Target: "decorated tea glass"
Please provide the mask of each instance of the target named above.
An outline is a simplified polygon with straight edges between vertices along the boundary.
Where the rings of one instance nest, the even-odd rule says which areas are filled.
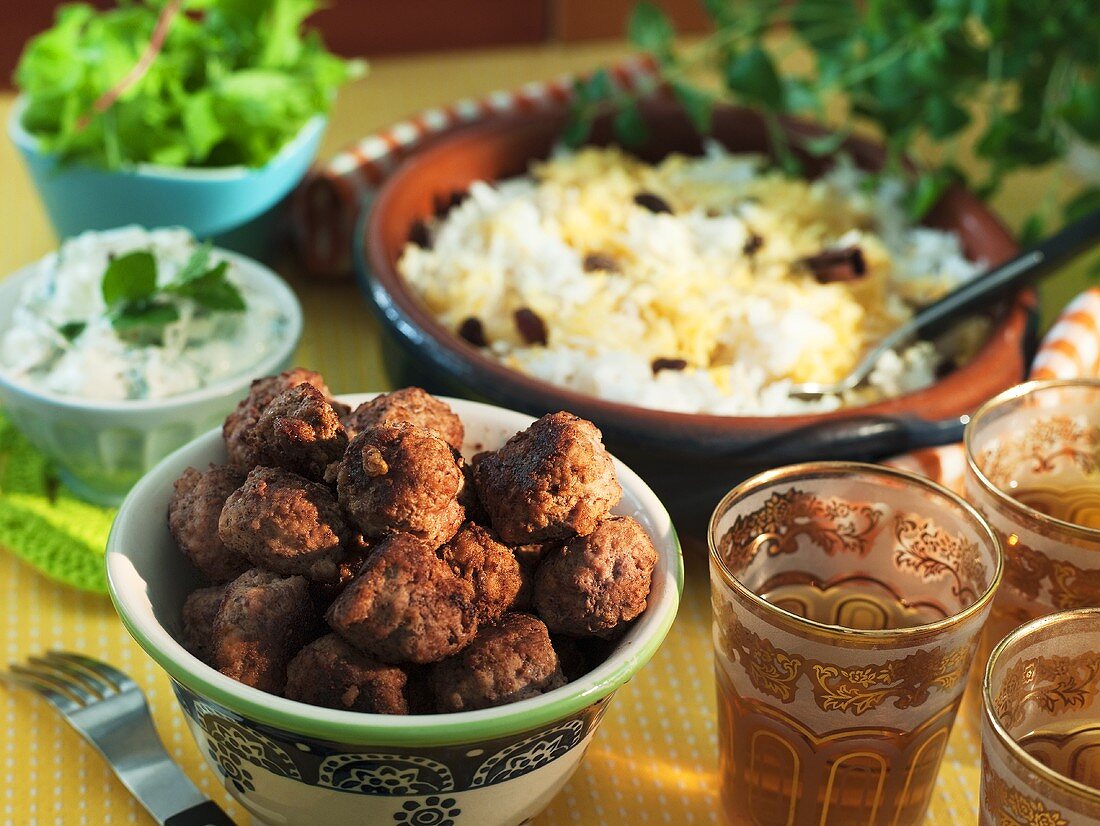
[[[982,781],[979,823],[985,826],[1082,826],[1100,823],[1100,609],[1083,609],[1047,615],[1015,630],[995,647],[986,670],[983,688]]]
[[[1061,610],[1100,606],[1100,521],[1090,528],[1086,522],[1100,519],[1100,434],[1100,380],[1081,379],[1024,383],[992,399],[974,415],[965,432],[967,460],[966,494],[969,501],[980,511],[1001,539],[1005,550],[1005,574],[986,633],[985,650],[989,650],[1007,633],[1028,620]]]
[[[758,475],[732,490],[717,507],[710,524],[709,535],[718,693],[721,796],[728,822],[750,824],[916,824],[922,821],[1002,568],[999,540],[971,506],[943,487],[906,471],[854,463],[821,462],[788,467]]]

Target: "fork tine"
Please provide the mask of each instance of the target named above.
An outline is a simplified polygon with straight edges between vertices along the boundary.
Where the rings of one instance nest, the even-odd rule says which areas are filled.
[[[63,680],[74,694],[83,695],[78,697],[86,704],[102,699],[113,692],[109,686],[88,677],[83,671],[63,662],[59,662],[40,656],[28,656],[28,662],[42,672],[57,676],[58,679]]]
[[[65,692],[63,687],[45,678],[34,675],[26,675],[20,672],[22,667],[12,663],[10,671],[0,671],[0,680],[20,687],[32,690],[42,696],[56,709],[66,716],[83,707],[83,704]]]
[[[120,691],[132,689],[140,689],[139,685],[129,676],[104,662],[76,653],[57,650],[51,650],[45,655],[47,659],[59,664],[64,663],[77,668],[84,672],[89,678],[96,679],[106,682],[109,689]]]
[[[69,696],[82,705],[87,705],[102,699],[99,695],[89,691],[83,684],[75,682],[66,675],[48,666],[44,668],[14,663],[10,665],[11,672],[26,678],[34,679],[45,683]]]

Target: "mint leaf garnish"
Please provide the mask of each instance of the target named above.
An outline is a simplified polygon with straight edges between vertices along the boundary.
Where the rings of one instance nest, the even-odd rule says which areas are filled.
[[[70,342],[77,338],[86,328],[86,322],[75,321],[66,323],[57,328],[59,333]]]
[[[101,287],[105,303],[111,307],[123,301],[135,301],[151,297],[156,292],[156,277],[157,267],[155,257],[149,251],[135,251],[115,257],[109,264],[104,274]]]
[[[212,244],[208,241],[196,247],[189,258],[175,276],[174,282],[185,283],[201,276],[207,272]]]
[[[156,281],[157,267],[155,257],[148,251],[131,252],[113,259],[104,274],[101,288],[112,326],[119,335],[137,343],[161,343],[163,327],[178,320],[181,314],[172,299],[177,296],[189,299],[212,311],[239,312],[247,307],[239,289],[227,279],[228,263],[224,260],[208,268],[211,249],[210,243],[205,243],[194,250],[171,283],[158,288]]]
[[[226,278],[228,263],[223,260],[212,268],[185,281],[175,281],[165,288],[165,292],[188,297],[208,309],[233,312],[244,310],[246,306],[243,297],[237,288]]]

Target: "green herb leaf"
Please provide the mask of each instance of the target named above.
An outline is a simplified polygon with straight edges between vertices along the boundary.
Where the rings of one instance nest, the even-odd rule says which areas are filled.
[[[571,108],[568,121],[560,137],[565,146],[571,149],[576,149],[583,145],[592,130],[592,119],[577,108]]]
[[[607,69],[601,68],[594,72],[588,77],[580,81],[577,86],[577,97],[584,104],[597,104],[609,98],[613,93],[615,88],[610,73]]]
[[[1062,109],[1062,114],[1069,126],[1084,140],[1092,142],[1100,142],[1100,94],[1095,83],[1079,83],[1070,91],[1068,99]]]
[[[247,306],[238,288],[226,279],[228,262],[222,261],[206,272],[181,283],[175,281],[165,291],[190,298],[208,309],[223,311],[243,311]]]
[[[173,279],[175,283],[185,283],[204,275],[207,271],[212,246],[211,242],[207,241],[197,246],[183,266],[177,273]]]
[[[179,319],[179,311],[174,305],[161,301],[139,300],[125,303],[112,315],[111,322],[115,330],[121,334],[151,328],[160,328]]]
[[[698,131],[705,133],[710,131],[711,120],[714,101],[712,95],[685,83],[672,83],[672,89],[673,93],[683,106]]]
[[[637,146],[645,142],[648,136],[648,128],[635,101],[629,100],[620,107],[614,118],[613,125],[616,137],[623,145],[629,148]]]
[[[1018,240],[1021,246],[1030,246],[1039,242],[1045,236],[1045,222],[1042,216],[1038,213],[1034,213],[1027,218],[1021,228],[1018,234]]]
[[[142,300],[150,297],[156,290],[157,265],[154,256],[149,251],[135,251],[115,257],[108,265],[103,277],[101,288],[103,299],[109,308],[121,302]]]
[[[925,108],[926,121],[930,134],[937,139],[943,139],[955,134],[971,122],[969,114],[952,100],[947,94],[932,96],[927,102]]]
[[[936,205],[952,181],[953,175],[934,172],[926,172],[919,176],[908,197],[908,213],[913,220],[920,220]]]
[[[725,83],[730,90],[737,93],[748,102],[759,104],[773,111],[783,111],[783,87],[771,57],[760,45],[755,45],[741,54],[733,56],[726,64],[724,74]]]
[[[655,3],[643,2],[635,6],[628,21],[627,34],[629,42],[637,48],[663,58],[669,56],[675,32],[665,13]]]
[[[1064,209],[1064,217],[1067,222],[1077,220],[1092,212],[1100,210],[1100,187],[1089,187],[1078,194],[1067,203]]]
[[[87,322],[75,321],[66,323],[57,328],[59,333],[70,342],[77,338],[86,328]]]
[[[799,145],[812,155],[819,156],[828,156],[834,154],[843,144],[850,135],[846,130],[838,130],[827,134],[803,138],[798,141]]]

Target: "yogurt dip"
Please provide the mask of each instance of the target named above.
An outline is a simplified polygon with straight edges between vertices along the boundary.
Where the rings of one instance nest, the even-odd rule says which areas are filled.
[[[161,399],[194,391],[250,371],[253,366],[277,350],[290,331],[290,320],[275,298],[231,260],[212,249],[208,265],[228,261],[227,280],[237,288],[245,302],[244,311],[212,310],[187,297],[173,294],[169,299],[179,317],[163,326],[154,342],[120,334],[113,324],[102,291],[103,276],[114,257],[137,251],[148,251],[156,259],[158,288],[171,283],[198,247],[190,232],[177,228],[151,230],[133,226],[105,232],[88,232],[66,241],[57,254],[43,258],[29,278],[11,315],[11,325],[0,341],[0,368],[13,380],[29,388],[70,397],[106,401]]]

